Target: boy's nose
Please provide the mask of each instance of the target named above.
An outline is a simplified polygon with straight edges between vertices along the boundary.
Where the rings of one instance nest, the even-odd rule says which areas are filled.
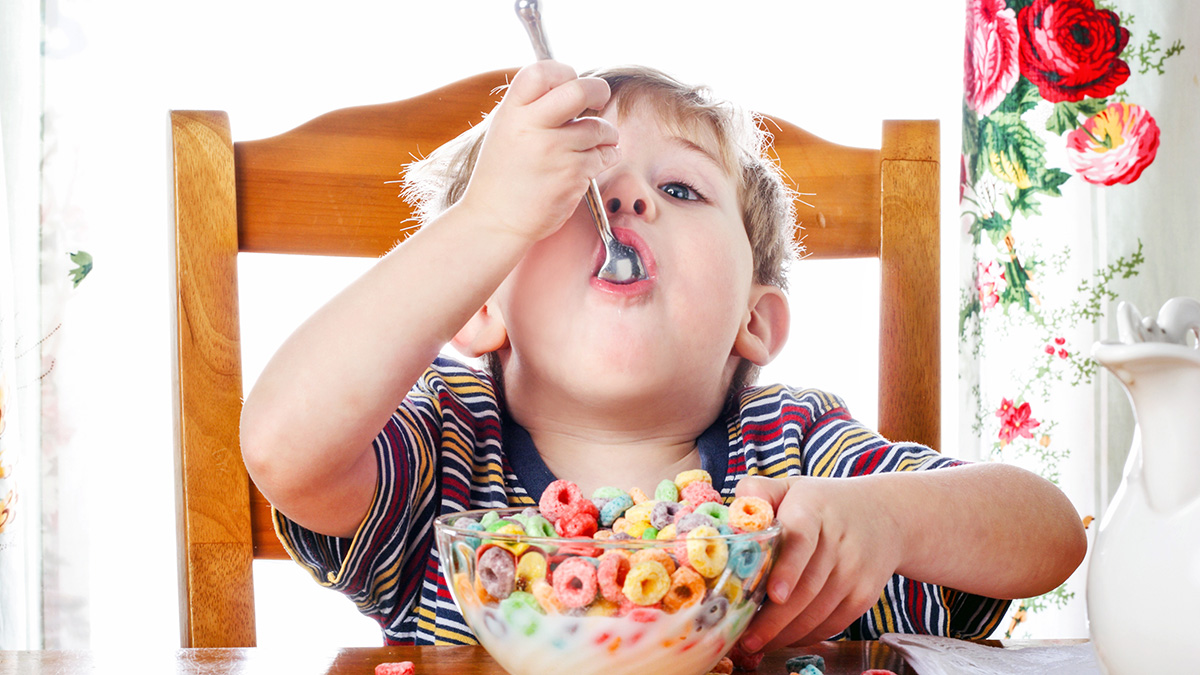
[[[619,198],[611,198],[607,203],[607,207],[609,212],[615,215],[621,210],[622,203]],[[632,206],[633,212],[638,215],[643,215],[646,209],[646,205],[645,201],[639,198],[634,200]]]

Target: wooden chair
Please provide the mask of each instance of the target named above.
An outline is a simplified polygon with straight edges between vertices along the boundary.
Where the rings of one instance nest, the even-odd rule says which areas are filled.
[[[248,479],[240,454],[238,433],[242,394],[236,261],[242,251],[378,257],[406,236],[403,226],[411,213],[392,182],[411,158],[424,155],[479,120],[500,96],[494,92],[514,71],[485,73],[418,97],[395,103],[336,110],[272,139],[233,143],[227,115],[217,111],[173,111],[171,117],[174,168],[175,342],[175,398],[182,645],[186,647],[246,647],[256,643],[251,565],[253,558],[287,558],[273,530],[268,503]],[[798,205],[808,251],[815,258],[880,257],[882,265],[879,427],[886,437],[937,445],[939,432],[938,307],[938,132],[937,122],[885,122],[882,149],[857,149],[833,145],[782,121],[772,121],[776,150],[784,168],[813,206]]]

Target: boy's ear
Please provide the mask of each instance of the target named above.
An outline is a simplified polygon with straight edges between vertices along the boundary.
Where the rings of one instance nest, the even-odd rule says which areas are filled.
[[[476,358],[499,349],[507,344],[507,332],[505,324],[499,311],[490,301],[479,309],[458,332],[451,341],[452,345],[461,353],[469,357]]]
[[[786,296],[781,289],[773,285],[755,284],[752,289],[748,310],[736,337],[734,345],[734,354],[743,358],[759,366],[765,366],[781,351],[787,339],[790,327],[790,311]]]

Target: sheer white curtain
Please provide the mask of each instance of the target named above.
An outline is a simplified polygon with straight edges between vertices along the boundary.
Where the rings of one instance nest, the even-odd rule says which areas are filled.
[[[967,32],[963,104],[960,335],[962,340],[960,394],[965,405],[959,443],[986,458],[1022,464],[1058,481],[1084,518],[1100,518],[1118,483],[1133,432],[1130,405],[1113,380],[1088,357],[1094,341],[1116,338],[1109,321],[1118,300],[1130,300],[1150,314],[1172,296],[1200,296],[1200,270],[1194,262],[1200,241],[1195,215],[1200,204],[1194,178],[1200,174],[1200,135],[1195,118],[1200,105],[1200,6],[1189,0],[967,0]],[[1084,626],[1086,563],[1061,590],[1026,604],[1030,611],[1005,624],[1016,637],[1078,631]]]
[[[0,4],[0,649],[22,649],[39,645],[41,637],[40,569],[41,565],[39,418],[42,329],[39,323],[38,207],[40,144],[40,3],[35,0],[10,0]]]
[[[96,258],[96,271],[79,287],[42,300],[61,323],[43,436],[60,472],[53,497],[59,577],[47,580],[46,593],[59,599],[46,644],[65,648],[121,643],[177,645],[168,319],[166,111],[172,107],[229,110],[237,140],[275,134],[332,108],[407,98],[469,74],[528,63],[533,55],[508,1],[448,0],[421,3],[398,0],[350,0],[340,3],[270,0],[244,1],[50,0],[46,4],[46,145],[43,277],[65,275],[70,251],[85,249]],[[885,118],[941,118],[944,187],[957,184],[961,69],[962,0],[927,0],[914,5],[884,1],[770,0],[666,2],[542,0],[543,12],[555,55],[580,69],[620,63],[652,64],[689,81],[707,83],[724,96],[846,144],[878,144],[878,123]],[[797,321],[785,360],[768,377],[840,392],[865,421],[874,421],[874,361],[871,269],[852,268],[833,278],[802,264],[791,293]],[[252,382],[264,358],[309,311],[355,273],[357,263],[329,262],[317,274],[301,260],[247,260],[243,269],[245,335],[262,331],[266,340],[245,345],[246,382]],[[256,575],[257,590],[272,597],[260,603],[260,645],[287,642],[378,643],[376,630],[353,623],[354,607],[287,564]],[[948,334],[943,351],[947,429],[954,426],[953,360],[955,337]],[[957,245],[956,195],[947,188],[943,205],[945,261]],[[943,270],[943,326],[955,326],[955,266]],[[835,346],[856,339],[842,360],[823,356]]]

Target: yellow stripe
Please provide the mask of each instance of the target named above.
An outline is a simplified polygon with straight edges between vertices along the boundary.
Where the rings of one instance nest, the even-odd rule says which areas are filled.
[[[434,633],[435,637],[434,645],[478,645],[479,643],[473,635],[442,628],[438,628]]]
[[[828,448],[822,451],[821,457],[814,469],[813,476],[826,477],[830,475],[832,467],[841,456],[846,448],[874,437],[873,433],[865,429],[840,434]]]

